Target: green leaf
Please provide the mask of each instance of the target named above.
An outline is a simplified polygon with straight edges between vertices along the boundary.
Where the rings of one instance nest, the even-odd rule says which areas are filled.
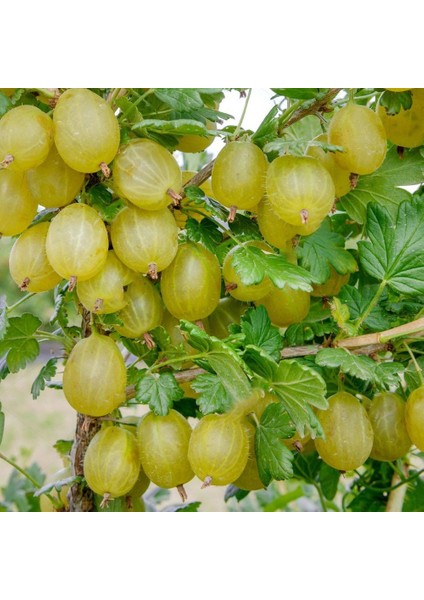
[[[165,372],[158,374],[151,374],[143,376],[136,385],[136,392],[135,401],[144,404],[148,404],[149,408],[158,415],[163,416],[167,415],[169,411],[172,407],[174,402],[179,400],[184,395],[173,374],[169,372]]]
[[[231,409],[233,405],[233,400],[226,390],[218,376],[210,373],[206,373],[198,375],[191,385],[194,390],[200,394],[197,402],[199,409],[204,415],[212,413],[222,413]]]
[[[126,117],[129,121],[134,122],[138,121],[142,119],[142,115],[136,106],[128,98],[124,96],[115,100],[115,104],[120,108]]]
[[[33,399],[37,399],[43,389],[44,390],[46,386],[46,382],[49,382],[55,376],[57,368],[57,358],[50,358],[47,362],[41,369],[39,373],[33,383],[31,388],[31,392]]]
[[[0,296],[0,340],[2,340],[6,332],[8,325],[7,307],[6,300],[6,296]]]
[[[89,202],[100,214],[103,220],[107,222],[112,222],[119,212],[125,207],[125,203],[121,199],[113,200],[113,195],[110,190],[101,184],[99,184],[92,187],[88,190]]]
[[[6,361],[7,360],[3,359],[1,360],[0,361],[0,381],[4,380],[10,373],[10,371],[6,363]]]
[[[262,240],[263,238],[258,226],[257,221],[245,215],[238,213],[237,214],[233,222],[229,224],[229,228],[234,235],[241,240],[245,241],[254,240]]]
[[[316,356],[316,364],[320,366],[340,369],[340,372],[347,374],[365,381],[375,382],[375,370],[377,365],[369,356],[356,355],[352,354],[347,350],[343,348],[326,348],[318,352]]]
[[[239,502],[249,494],[250,492],[246,490],[243,490],[237,487],[232,484],[231,484],[229,485],[228,485],[225,491],[224,497],[224,501],[226,502],[230,499],[234,497]]]
[[[203,101],[198,90],[187,88],[157,88],[154,92],[155,96],[175,110],[184,112],[193,109],[197,109],[203,107]]]
[[[387,90],[381,95],[379,102],[380,105],[385,108],[387,115],[395,115],[399,113],[401,109],[406,111],[412,107],[412,96],[411,91],[408,90],[403,92],[394,92]]]
[[[215,222],[208,218],[204,218],[199,222],[193,218],[188,218],[185,226],[188,239],[194,242],[201,242],[206,248],[212,252],[215,252],[217,246],[222,242],[223,238],[222,234],[219,230],[218,226]]]
[[[421,478],[417,477],[413,482],[409,484],[403,505],[402,512],[424,512],[424,482]],[[415,475],[417,471],[411,470],[409,474],[411,476]]]
[[[411,362],[406,369],[404,373],[405,380],[408,387],[408,392],[410,393],[417,388],[422,386],[421,378],[420,378],[419,374],[416,369],[414,364]],[[424,373],[424,356],[419,356],[416,360],[420,368]]]
[[[39,344],[33,336],[41,324],[40,319],[29,313],[24,313],[22,316],[10,318],[8,327],[2,341],[0,341],[0,356],[6,355],[6,361],[10,372],[14,373],[26,367],[26,365],[36,359],[39,353]]]
[[[424,178],[424,163],[419,149],[405,150],[402,158],[397,154],[396,147],[392,147],[389,151],[383,164],[378,170],[369,175],[360,176],[356,188],[341,198],[340,206],[347,212],[350,218],[362,224],[366,222],[367,206],[371,201],[377,203],[388,210],[389,214],[394,218],[397,213],[399,204],[403,201],[411,198],[411,194],[398,186],[418,185],[422,183]]]
[[[386,282],[393,290],[406,295],[422,294],[424,290],[424,238],[422,234],[424,225],[424,200],[415,199],[411,201],[403,202],[399,207],[397,218],[393,220],[386,209],[374,204],[368,206],[367,219],[367,234],[370,239],[358,243],[359,249],[360,262],[364,270],[371,276],[380,281]]]
[[[293,454],[284,444],[282,439],[288,439],[293,436],[295,432],[295,428],[282,404],[278,403],[272,403],[266,408],[256,429],[255,444],[259,475],[266,488],[273,479],[280,480],[292,478],[293,473]]]
[[[274,93],[278,96],[282,96],[287,98],[296,99],[315,99],[318,95],[323,90],[319,88],[271,88]]]
[[[382,492],[374,490],[370,488],[362,491],[351,501],[347,507],[351,512],[384,512],[387,504],[387,498]]]
[[[282,360],[277,368],[271,385],[273,393],[278,395],[283,405],[286,409],[302,438],[305,433],[305,426],[309,426],[310,429],[318,435],[322,434],[321,427],[310,406],[325,409],[329,406],[326,397],[326,386],[324,381],[320,375],[314,370],[302,364],[295,360]]]
[[[73,444],[73,440],[57,440],[53,446],[53,447],[58,453],[61,457],[69,457],[70,454],[72,449]]]
[[[262,348],[250,345],[246,345],[243,354],[243,358],[245,362],[250,369],[261,377],[269,381],[273,379],[277,365],[274,359]]]
[[[1,92],[0,93],[0,117],[1,117],[13,106],[10,100],[6,95]]]
[[[357,270],[357,265],[353,256],[345,248],[345,238],[341,235],[331,231],[330,219],[326,219],[317,231],[310,235],[302,238],[297,251],[300,258],[301,265],[306,269],[310,271],[315,281],[320,284],[325,282],[329,278],[331,265],[339,274],[344,274],[351,273]]]
[[[283,256],[265,253],[260,249],[254,246],[240,246],[234,250],[232,257],[232,265],[236,272],[239,276],[243,284],[248,285],[259,284],[266,275],[278,289],[283,289],[286,285],[293,289],[299,289],[305,291],[312,291],[312,286],[310,285],[312,278],[309,272],[287,261]]]
[[[175,512],[198,512],[199,507],[201,506],[201,502],[199,501],[195,501],[197,502],[193,502],[186,504],[182,505],[175,509]]]
[[[271,321],[264,306],[261,305],[256,308],[250,308],[241,316],[241,330],[245,337],[245,345],[251,345],[263,349],[269,356],[278,361],[280,358],[281,350],[283,346],[283,339],[279,331],[279,328],[271,324]]]
[[[278,118],[276,118],[279,112],[278,106],[274,105],[266,116],[260,124],[258,128],[255,133],[251,137],[251,141],[253,142],[261,148],[268,142],[269,142],[277,137]]]
[[[304,155],[311,140],[323,132],[319,118],[313,115],[309,115],[296,122],[292,125],[284,129],[282,136],[266,144],[263,149],[267,153],[272,152],[276,152],[280,153],[289,149],[291,154],[302,156]]]
[[[344,285],[338,297],[340,301],[348,307],[351,320],[357,320],[365,311],[374,297],[378,288],[378,285],[371,285],[361,286],[360,290],[349,285]],[[387,314],[382,307],[380,302],[373,309],[368,317],[366,318],[365,323],[370,329],[377,331],[382,331],[391,328],[391,322]]]
[[[321,487],[323,493],[326,499],[333,500],[337,492],[339,479],[340,479],[341,472],[338,470],[333,468],[322,461],[319,473],[319,480]]]
[[[322,299],[312,299],[309,312],[306,318],[303,322],[290,325],[286,330],[284,334],[284,339],[287,346],[298,346],[312,341],[316,338],[322,338],[333,333],[337,333],[337,329],[335,325],[329,318],[331,315],[329,308],[323,304]]]
[[[191,119],[177,119],[171,120],[145,119],[138,122],[132,126],[132,130],[139,132],[144,129],[154,130],[162,133],[166,133],[177,136],[182,135],[197,135],[207,137],[219,134],[214,130],[208,129],[204,123]]]

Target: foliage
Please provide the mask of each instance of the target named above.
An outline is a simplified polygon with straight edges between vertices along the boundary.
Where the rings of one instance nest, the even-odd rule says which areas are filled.
[[[324,435],[318,412],[328,408],[327,398],[341,388],[358,396],[366,408],[377,391],[394,390],[404,398],[423,383],[421,372],[423,345],[424,283],[424,199],[421,188],[413,195],[406,187],[424,185],[423,146],[400,151],[389,142],[385,161],[370,174],[351,177],[352,187],[312,232],[299,204],[302,219],[285,250],[244,245],[244,241],[265,239],[255,211],[224,208],[203,185],[213,170],[206,144],[217,138],[223,141],[249,140],[263,150],[269,163],[284,152],[302,157],[311,142],[335,159],[345,149],[330,143],[313,141],[326,127],[333,114],[350,100],[374,108],[378,102],[392,116],[411,107],[411,93],[377,89],[333,90],[326,88],[274,88],[269,91],[270,103],[257,131],[243,130],[243,121],[229,125],[232,116],[219,109],[227,90],[218,88],[92,89],[116,113],[121,145],[136,140],[154,140],[173,154],[187,138],[206,143],[203,150],[193,156],[175,153],[180,165],[195,164],[207,174],[196,176],[197,184],[174,190],[165,189],[165,199],[179,224],[178,241],[205,247],[220,266],[231,249],[233,268],[243,285],[253,287],[268,281],[271,292],[306,293],[327,282],[333,271],[350,279],[334,297],[313,298],[306,318],[290,318],[287,327],[278,327],[258,299],[243,303],[238,313],[227,315],[219,331],[213,323],[216,306],[202,319],[177,318],[173,329],[160,320],[135,337],[125,329],[126,308],[105,315],[96,307],[92,314],[82,305],[72,281],[60,283],[55,289],[37,294],[43,304],[36,306],[32,292],[23,297],[7,273],[7,261],[14,238],[0,241],[0,380],[38,360],[40,369],[31,388],[32,397],[38,399],[46,387],[61,388],[60,376],[74,344],[93,330],[114,340],[125,358],[127,384],[122,405],[111,414],[100,417],[117,427],[134,406],[164,417],[172,409],[195,420],[211,414],[232,413],[255,424],[251,448],[264,489],[248,492],[230,484],[222,495],[229,510],[291,510],[295,503],[303,511],[311,499],[314,510],[353,511],[385,511],[395,476],[401,474],[400,484],[406,492],[403,511],[424,511],[420,456],[417,452],[387,464],[370,459],[345,477],[318,457],[313,440]],[[71,484],[86,492],[83,473],[45,485],[45,476],[35,464],[25,472],[14,470],[3,490],[0,511],[40,511],[40,496]],[[131,199],[124,198],[113,179],[114,162],[110,163],[112,178],[105,169],[87,175],[74,201],[92,206],[107,229]],[[152,485],[143,497],[146,511],[198,512],[203,506],[197,498],[175,504],[167,492]],[[0,92],[0,116],[29,103],[49,114],[51,98],[33,90],[17,90],[9,97]],[[108,507],[96,496],[95,510],[126,511],[131,503],[124,498],[112,499]],[[39,209],[33,223],[54,221],[58,208]],[[0,444],[7,425],[7,413],[0,403]],[[160,293],[160,281],[149,263],[149,276]],[[221,298],[228,298],[232,290],[221,281]],[[45,344],[54,345],[54,355],[46,358]],[[128,274],[119,291],[125,294],[131,278]],[[242,104],[249,101],[250,90],[241,90]],[[70,444],[65,443],[64,455],[69,456]],[[132,498],[141,511],[140,496]],[[273,401],[266,406],[260,404],[270,396]]]

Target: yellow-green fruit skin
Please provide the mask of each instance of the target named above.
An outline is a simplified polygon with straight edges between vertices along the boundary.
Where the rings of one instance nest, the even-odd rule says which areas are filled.
[[[103,335],[94,334],[79,341],[72,350],[66,363],[63,376],[63,392],[68,402],[77,412],[94,417],[105,416],[122,404],[126,397],[126,368],[122,355],[113,339]]]
[[[187,457],[190,438],[192,433],[191,427],[187,420],[172,408],[166,416],[159,416],[150,411],[140,422],[137,428],[137,439],[142,467],[151,481],[160,487],[168,489],[185,484],[193,478],[194,474]]]
[[[197,477],[203,481],[209,481],[214,485],[227,485],[238,479],[246,466],[249,454],[249,440],[245,429],[240,420],[231,415],[221,415],[211,414],[203,417],[193,431],[190,441],[188,452],[188,458],[192,468]]]
[[[405,411],[405,421],[408,434],[412,442],[419,450],[424,451],[424,385],[412,391],[407,400]]]
[[[266,275],[260,283],[253,285],[247,285],[242,282],[241,278],[233,267],[232,263],[234,255],[240,247],[247,247],[252,246],[268,253],[272,253],[272,249],[265,243],[261,241],[250,241],[236,246],[229,251],[224,260],[222,273],[229,293],[235,299],[246,302],[251,301],[255,301],[267,295],[272,290],[273,284]],[[233,289],[233,285],[237,286]]]
[[[279,327],[286,327],[292,324],[302,322],[308,314],[310,307],[310,294],[302,290],[295,290],[286,286],[282,289],[274,288],[269,294],[256,302],[256,306],[261,305],[265,307],[272,322]]]
[[[63,161],[54,144],[50,150],[49,154],[44,162],[36,168],[32,169],[27,172],[27,179],[30,191],[37,203],[47,208],[63,207],[73,201],[81,189],[85,178],[84,174],[71,168]]]
[[[259,204],[257,210],[257,221],[260,231],[266,242],[279,249],[285,249],[287,242],[296,236],[299,228],[286,222],[282,219],[273,211],[270,203],[267,199],[263,199]]]
[[[401,107],[398,113],[394,115],[389,115],[384,107],[379,104],[377,108],[377,112],[383,124],[387,137],[392,143],[405,148],[412,148],[420,146],[424,143],[424,89],[411,89],[412,101],[412,105],[409,109],[405,110]]]
[[[286,222],[297,227],[307,224],[311,228],[317,228],[322,221],[332,208],[335,200],[335,190],[333,181],[330,174],[317,159],[305,156],[300,157],[285,155],[274,160],[269,167],[266,186],[268,198],[275,213]]]
[[[334,468],[343,471],[349,471],[360,467],[370,455],[372,449],[374,436],[372,427],[366,411],[357,398],[346,392],[340,392],[328,398],[329,406],[327,410],[318,410],[317,415],[325,435],[325,439],[317,438],[315,444],[317,451],[325,462]]]
[[[18,286],[29,292],[43,292],[53,288],[63,279],[53,269],[49,262],[47,257],[45,243],[50,224],[45,222],[34,225],[22,233],[12,248],[9,258],[9,266],[10,274],[12,278]]]
[[[11,109],[0,120],[0,162],[4,160],[8,154],[14,158],[7,168],[14,171],[26,171],[40,165],[47,157],[53,142],[53,124],[51,118],[35,106],[23,105]]]
[[[187,134],[180,137],[176,149],[182,152],[189,153],[195,153],[202,152],[212,144],[214,140],[214,136],[204,136],[193,134]],[[210,130],[216,129],[216,124],[210,121],[206,121],[206,128]]]
[[[163,271],[161,279],[161,292],[164,303],[169,312],[178,319],[183,319],[194,321],[202,319],[210,315],[218,305],[221,288],[221,273],[218,260],[215,255],[199,244],[188,242],[180,245],[175,258],[168,268]]]
[[[255,439],[256,427],[246,418],[242,421],[247,435],[249,444],[248,459],[246,465],[240,476],[233,482],[235,486],[241,489],[251,491],[262,489],[265,487],[260,478],[259,474],[255,448]]]
[[[142,336],[143,334],[160,325],[163,314],[163,310],[161,298],[157,289],[149,279],[143,277],[139,277],[130,284],[125,294],[126,306],[118,313],[123,325],[115,325],[115,329],[119,334],[129,338],[137,338]]]
[[[383,163],[387,150],[387,143],[386,134],[380,118],[373,110],[365,106],[349,103],[333,115],[328,130],[328,143],[343,147],[344,151],[335,153],[335,159],[340,167],[356,174],[363,175],[372,173]]]
[[[381,461],[392,461],[402,457],[407,453],[411,445],[411,441],[406,428],[405,417],[405,404],[401,397],[394,393],[388,392],[383,392],[375,395],[368,410],[368,414],[374,433],[374,440],[372,450],[370,455],[373,459]]]
[[[256,206],[264,195],[266,174],[268,165],[265,155],[255,144],[247,141],[235,141],[227,144],[219,153],[214,164],[211,177],[214,196],[220,203],[227,207],[234,205],[243,210],[249,210]]]
[[[120,150],[114,162],[113,169],[114,184],[116,192],[141,209],[154,211],[166,208],[172,201],[167,191],[179,192],[182,185],[182,176],[178,163],[169,151],[159,144],[151,140],[135,140]]]
[[[62,158],[72,169],[85,173],[93,173],[101,170],[101,164],[109,164],[113,159],[118,151],[120,140],[120,131],[117,119],[109,104],[101,97],[87,89],[76,88],[66,90],[60,97],[54,110],[53,116],[54,128],[54,138],[57,149]]]
[[[122,428],[116,427],[108,427],[97,432],[89,444],[84,459],[84,476],[90,489],[101,496],[108,494],[112,498],[120,497],[128,494],[137,482],[140,470],[140,462],[136,439],[134,435]]]
[[[339,274],[334,268],[330,267],[330,275],[328,279],[323,284],[317,285],[313,285],[313,289],[310,296],[317,297],[329,297],[333,296],[338,295],[341,289],[344,285],[348,283],[351,274]]]
[[[0,169],[0,234],[4,236],[12,236],[22,233],[31,223],[37,212],[37,203],[31,195],[24,173],[11,171],[7,169]]]
[[[108,234],[104,223],[95,209],[83,204],[71,204],[59,212],[52,221],[46,239],[46,249],[48,259],[55,271],[64,278],[77,277],[79,281],[90,279],[100,272],[106,262],[108,253]]]
[[[87,310],[100,314],[106,314],[116,312],[124,308],[127,302],[124,292],[124,286],[127,285],[125,274],[129,269],[120,262],[113,250],[109,250],[105,265],[99,273],[89,280],[78,282],[77,289],[77,294],[80,301]],[[137,275],[133,272],[133,276]]]
[[[125,207],[117,216],[112,223],[111,228],[112,245],[119,259],[132,270],[142,273],[148,273],[153,263],[157,271],[161,271],[170,265],[178,250],[178,227],[172,214],[167,208],[155,211],[148,211],[133,207]]]
[[[339,198],[350,192],[351,188],[350,171],[342,168],[338,164],[336,160],[336,154],[329,151],[326,152],[320,145],[310,145],[307,150],[307,155],[317,159],[325,167],[332,177],[335,188],[335,196]],[[316,141],[326,143],[328,143],[328,139],[327,134],[323,133],[314,140]]]
[[[248,309],[247,305],[230,297],[221,298],[217,307],[208,318],[210,334],[211,335],[221,339],[228,337],[229,333],[228,327],[232,324],[239,324],[242,314]]]

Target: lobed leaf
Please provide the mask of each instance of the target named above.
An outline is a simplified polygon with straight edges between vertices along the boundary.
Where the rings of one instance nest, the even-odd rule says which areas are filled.
[[[331,272],[329,267],[333,267],[339,274],[353,273],[358,268],[355,260],[351,253],[345,249],[345,239],[341,234],[331,231],[330,219],[325,219],[319,229],[310,235],[302,238],[297,250],[300,260],[301,265],[306,269],[310,271],[314,280],[320,284],[325,282],[329,277]]]
[[[279,403],[272,403],[265,410],[257,427],[255,437],[255,448],[260,479],[267,488],[272,479],[280,480],[292,477],[293,473],[293,454],[284,444],[282,440],[287,439],[293,436],[295,432],[295,428],[285,408]]]
[[[396,219],[393,219],[385,208],[375,204],[369,205],[367,213],[367,234],[370,240],[358,242],[361,267],[372,277],[386,284],[394,290],[404,295],[416,295],[424,293],[424,237],[422,233],[424,225],[424,199],[417,198],[400,204]]]
[[[158,415],[163,416],[167,415],[169,411],[172,407],[174,402],[178,401],[184,395],[173,374],[169,372],[163,372],[159,374],[150,374],[142,377],[135,386],[136,390],[135,401],[144,404],[148,404],[149,408]]]
[[[26,367],[26,365],[36,359],[40,350],[39,344],[33,335],[42,323],[36,316],[26,312],[22,316],[10,318],[8,327],[5,334],[0,342],[0,357],[6,355],[6,363],[10,372],[14,373]]]

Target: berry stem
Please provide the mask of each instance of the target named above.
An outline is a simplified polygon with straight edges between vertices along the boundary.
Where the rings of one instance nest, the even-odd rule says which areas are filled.
[[[252,89],[253,88],[249,88],[246,98],[241,116],[238,124],[236,128],[232,137],[233,140],[236,140],[238,138],[246,113],[249,102],[251,97]]]
[[[23,303],[25,302],[36,294],[36,292],[33,292],[26,294],[24,297],[20,298],[17,302],[10,306],[6,309],[7,314],[11,313],[14,310]]]
[[[0,453],[0,459],[6,462],[20,473],[33,484],[36,489],[40,489],[41,485],[26,471],[18,465],[12,460],[5,456],[4,454]]]
[[[422,370],[415,357],[413,353],[406,342],[404,340],[403,344],[409,354],[414,365],[414,367],[417,373],[420,380],[421,386],[424,386],[424,378]]]

